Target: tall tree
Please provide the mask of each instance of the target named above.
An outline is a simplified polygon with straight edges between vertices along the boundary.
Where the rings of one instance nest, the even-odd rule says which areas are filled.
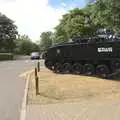
[[[16,41],[16,46],[15,53],[20,54],[30,55],[31,52],[38,51],[39,53],[40,49],[39,51],[39,45],[31,41],[31,39],[26,35],[21,35],[23,36],[19,36]]]
[[[118,0],[97,0],[97,1],[94,5],[94,11],[92,15],[94,16],[94,20],[97,24],[101,24],[102,27],[107,28],[113,30],[118,33],[120,33],[120,12],[119,14],[120,8],[120,1]]]
[[[67,33],[69,37],[69,38],[73,38],[79,36],[77,37],[81,36],[79,37],[89,36],[93,36],[95,31],[95,27],[92,21],[90,21],[90,17],[89,14],[85,13],[85,11],[81,9],[75,8],[77,9],[75,9],[71,11],[70,12],[68,21],[66,27]]]
[[[0,51],[9,52],[13,52],[15,45],[14,41],[16,38],[18,31],[17,33],[17,28],[13,21],[8,18],[7,16],[0,14],[0,49],[1,47]]]
[[[95,24],[94,23],[90,17],[89,13],[86,12],[85,9],[82,9],[76,8],[74,9],[69,11],[67,14],[63,15],[63,17],[61,21],[60,20],[60,24],[56,27],[56,34],[57,32],[55,39],[62,42],[64,41],[68,41],[68,40],[73,38],[76,37],[92,36],[95,34],[96,28]]]
[[[77,8],[74,9],[69,11],[68,12],[67,14],[63,15],[62,19],[61,19],[59,24],[55,27],[55,30],[53,42],[56,43],[68,41],[70,39],[76,37],[97,36],[95,35],[100,34],[96,31],[98,31],[105,28],[109,30],[114,33],[114,32],[120,34],[120,1],[118,0],[91,0],[92,4],[88,4],[86,7],[81,9]]]
[[[65,14],[64,16],[63,14],[62,20],[61,18],[60,22],[55,28],[54,38],[53,42],[56,43],[65,42],[69,40],[65,26],[66,26],[69,14]]]
[[[53,33],[49,31],[41,33],[40,40],[40,47],[41,51],[44,51],[45,50],[52,45],[53,37]]]

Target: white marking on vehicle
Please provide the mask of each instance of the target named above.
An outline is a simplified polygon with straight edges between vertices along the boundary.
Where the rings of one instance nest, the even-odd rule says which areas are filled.
[[[98,48],[98,52],[113,52],[113,51],[112,47],[104,48],[106,47],[100,47],[102,48]]]

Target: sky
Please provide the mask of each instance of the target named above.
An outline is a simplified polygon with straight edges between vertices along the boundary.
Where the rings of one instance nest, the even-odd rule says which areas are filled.
[[[59,25],[59,20],[61,19],[63,14],[65,14],[69,10],[74,8],[77,7],[81,8],[85,6],[87,2],[87,0],[0,0],[0,12],[8,17],[14,21],[15,25],[17,25],[18,29],[17,29],[20,35],[26,34],[27,35],[33,40],[31,41],[36,41],[40,40],[40,34],[45,31],[49,31],[49,30],[53,31],[53,29],[58,23]]]

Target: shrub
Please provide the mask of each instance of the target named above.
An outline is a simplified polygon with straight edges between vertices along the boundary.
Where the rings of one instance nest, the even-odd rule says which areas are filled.
[[[0,53],[0,60],[13,60],[13,54],[11,53]]]

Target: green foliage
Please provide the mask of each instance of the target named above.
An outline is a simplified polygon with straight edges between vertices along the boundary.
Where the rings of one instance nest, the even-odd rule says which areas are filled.
[[[53,39],[53,44],[64,42],[67,42],[68,40],[69,39],[65,39],[64,36],[60,35],[62,36],[58,36]]]
[[[11,53],[0,53],[0,60],[13,60],[13,54]]]
[[[15,46],[14,40],[16,39],[17,33],[17,27],[15,26],[13,21],[8,18],[7,16],[0,14],[0,48],[3,49],[5,50],[3,51],[9,52],[13,52],[13,50]],[[1,49],[0,51],[2,51]]]
[[[22,35],[24,36],[19,36],[17,40],[16,41],[16,46],[15,53],[20,54],[30,55],[31,52],[38,51],[39,53],[39,44],[38,46],[35,42],[34,44],[27,35]]]
[[[91,17],[92,15],[95,24],[99,25],[99,27],[105,28],[113,30],[117,33],[120,33],[120,11],[119,13],[120,9],[120,1],[118,0],[96,0],[98,1],[94,4],[92,6],[90,10],[91,11],[92,11]]]
[[[74,9],[69,11],[67,14],[63,15],[63,17],[60,21],[60,24],[54,29],[56,30],[55,33],[56,33],[55,36],[56,42],[63,42],[66,40],[68,40],[75,37],[79,37],[96,36],[97,34],[96,30],[97,31],[102,28],[105,28],[115,32],[119,34],[120,32],[120,1],[118,0],[96,0],[98,1],[93,4],[88,4],[85,8],[81,9],[77,8]]]
[[[53,43],[57,43],[69,41],[67,40],[77,37],[85,37],[92,36],[92,37],[97,35],[99,30],[105,28],[109,30],[114,31],[114,33],[120,34],[120,1],[118,0],[95,0],[97,1],[93,4],[88,4],[85,8],[79,9],[80,8],[75,8],[71,10],[67,13],[63,15],[61,20],[60,21],[60,22],[55,28],[54,36],[52,40],[48,39],[47,41],[47,36],[46,39],[43,33],[42,38],[44,38],[44,40],[42,40],[41,47],[43,50],[47,48],[49,46],[47,42],[48,41],[53,41]],[[51,42],[49,43],[51,44]]]
[[[54,43],[65,42],[69,40],[66,29],[65,27],[67,23],[68,17],[69,14],[67,14],[63,15],[63,18],[61,19],[59,24],[55,27],[54,40],[53,41]]]
[[[40,50],[43,51],[45,50],[52,45],[53,37],[53,33],[49,31],[47,32],[43,32],[40,37],[41,41],[40,42]]]
[[[68,13],[64,15],[63,16],[62,20],[61,20],[59,25],[55,28],[56,32],[55,33],[55,38],[56,42],[60,42],[61,40],[61,42],[68,41],[68,40],[73,38],[76,37],[92,36],[95,34],[96,28],[95,24],[94,23],[90,18],[90,14],[88,13],[86,9],[82,9],[76,8],[72,10]]]

